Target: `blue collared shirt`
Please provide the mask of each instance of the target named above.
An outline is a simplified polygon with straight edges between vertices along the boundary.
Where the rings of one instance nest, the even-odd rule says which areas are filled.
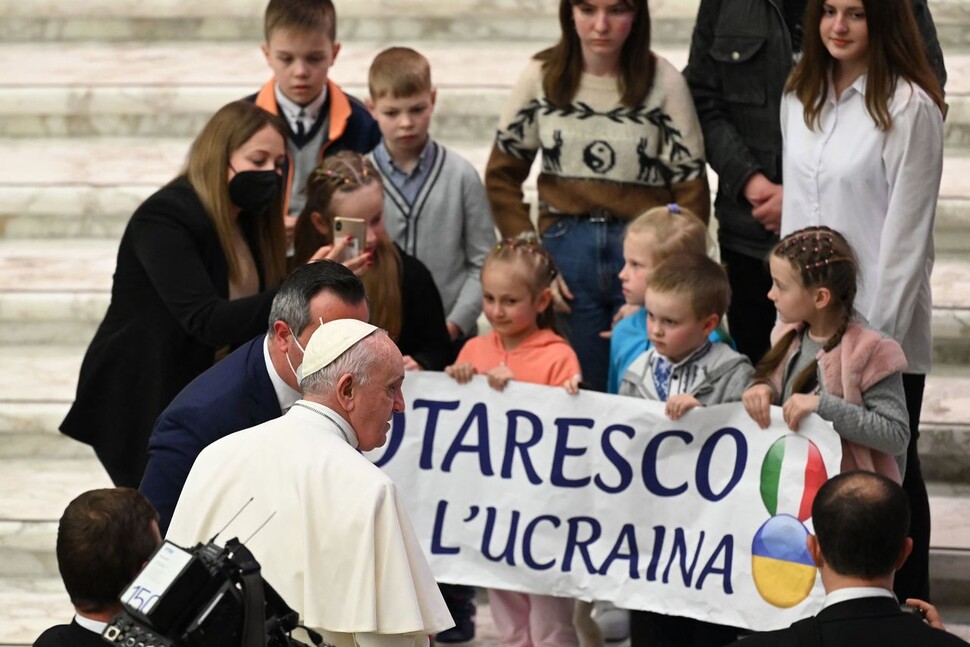
[[[435,153],[436,146],[430,135],[415,166],[409,174],[395,165],[382,139],[373,152],[373,156],[382,175],[389,180],[401,193],[407,202],[413,205],[430,174]]]

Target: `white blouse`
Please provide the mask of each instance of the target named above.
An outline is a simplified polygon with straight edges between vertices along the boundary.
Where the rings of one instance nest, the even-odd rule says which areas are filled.
[[[781,124],[784,141],[783,171],[784,185],[781,231],[782,236],[807,226],[826,225],[842,233],[854,249],[860,265],[860,281],[855,306],[872,326],[900,343],[910,364],[906,372],[924,374],[932,368],[932,303],[930,279],[934,258],[933,227],[942,171],[943,149],[942,113],[923,89],[900,79],[889,106],[893,124],[887,132],[879,129],[865,107],[865,74],[836,99],[829,93],[814,131],[804,124],[802,103],[791,92],[784,97],[781,108]]]

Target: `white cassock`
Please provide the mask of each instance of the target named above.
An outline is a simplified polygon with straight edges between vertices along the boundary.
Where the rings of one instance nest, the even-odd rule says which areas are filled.
[[[299,615],[305,625],[323,633],[326,642],[338,646],[406,646],[427,644],[427,637],[454,625],[391,479],[356,451],[357,438],[349,424],[332,409],[302,399],[281,418],[227,436],[207,447],[196,460],[183,489],[166,538],[186,548],[210,540],[252,497],[252,501],[222,536],[246,538],[274,513],[274,517],[246,544],[261,565],[263,576]]]

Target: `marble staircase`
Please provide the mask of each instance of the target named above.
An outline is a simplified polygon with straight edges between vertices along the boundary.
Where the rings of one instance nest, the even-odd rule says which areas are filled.
[[[0,148],[6,161],[0,165],[0,641],[0,646],[30,644],[41,629],[69,616],[70,608],[59,582],[53,550],[56,521],[67,502],[81,491],[110,484],[89,448],[57,434],[56,428],[72,400],[81,356],[106,308],[118,238],[134,207],[178,171],[192,137],[216,107],[254,91],[269,75],[258,48],[264,0],[86,0],[0,0]],[[950,112],[946,127],[946,158],[936,228],[938,263],[933,276],[937,369],[929,380],[924,407],[922,454],[931,489],[934,525],[933,584],[951,624],[970,636],[970,356],[970,100],[970,0],[930,0],[947,57]],[[553,0],[337,0],[342,51],[330,74],[350,92],[362,97],[367,67],[376,52],[390,44],[412,44],[428,56],[440,94],[432,130],[482,169],[504,98],[528,57],[558,34]],[[656,49],[679,67],[683,66],[698,0],[651,0]],[[488,627],[479,645],[497,644]]]

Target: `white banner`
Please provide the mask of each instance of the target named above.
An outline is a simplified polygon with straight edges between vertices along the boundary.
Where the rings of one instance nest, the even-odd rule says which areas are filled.
[[[781,628],[817,610],[823,594],[805,545],[813,496],[826,477],[837,474],[842,456],[839,438],[829,424],[814,415],[803,421],[797,435],[783,426],[779,408],[772,409],[773,426],[761,431],[739,404],[696,409],[676,423],[664,417],[663,404],[587,391],[571,397],[561,389],[513,382],[501,393],[488,387],[483,377],[461,386],[442,373],[409,373],[405,381],[406,413],[396,417],[386,445],[369,456],[396,480],[436,577],[441,581],[593,600],[609,600],[621,607],[650,610],[758,630]]]

